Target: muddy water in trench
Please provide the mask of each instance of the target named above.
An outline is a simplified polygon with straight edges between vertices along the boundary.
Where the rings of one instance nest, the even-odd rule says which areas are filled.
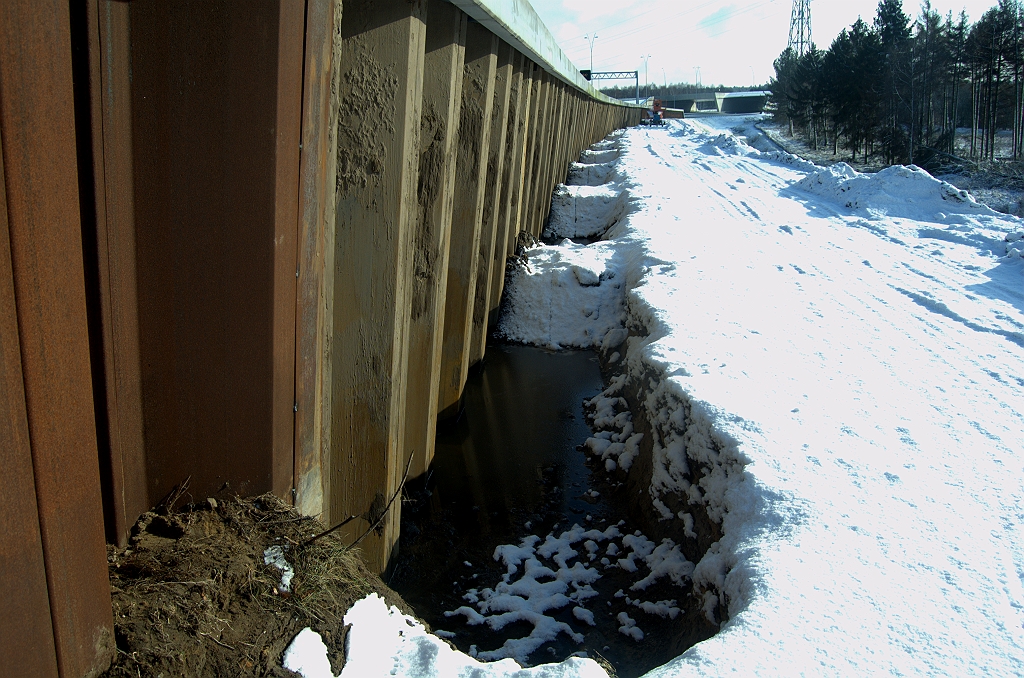
[[[483,366],[473,371],[465,390],[465,411],[460,419],[439,431],[434,462],[428,474],[408,485],[402,508],[402,532],[390,583],[431,627],[455,633],[448,639],[463,651],[497,649],[506,639],[527,636],[533,626],[521,621],[496,632],[483,625],[469,625],[463,616],[445,617],[444,612],[468,604],[462,595],[469,589],[496,586],[506,568],[492,558],[497,545],[519,543],[526,535],[557,535],[575,525],[602,530],[626,518],[625,487],[595,465],[592,471],[578,446],[591,434],[581,403],[602,391],[603,383],[597,356],[591,351],[547,351],[533,347],[496,345],[488,347]],[[529,664],[559,661],[579,651],[609,660],[621,678],[640,674],[670,659],[701,638],[680,630],[680,622],[645,616],[614,595],[636,580],[615,566],[601,570],[602,577],[592,585],[601,594],[587,603],[598,623],[593,628],[572,617],[572,604],[546,614],[569,624],[586,639],[580,645],[563,633],[531,654]],[[640,623],[647,637],[639,643],[618,632],[617,614],[625,610]],[[668,586],[654,586],[647,592],[652,600],[684,597],[684,591]],[[636,528],[628,521],[620,527],[624,534]]]

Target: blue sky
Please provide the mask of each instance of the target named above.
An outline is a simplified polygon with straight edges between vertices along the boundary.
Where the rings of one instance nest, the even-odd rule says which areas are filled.
[[[647,74],[651,83],[694,81],[698,67],[703,84],[749,85],[753,82],[761,84],[774,74],[772,62],[786,46],[792,0],[531,0],[535,9],[579,68],[589,68],[590,48],[584,35],[598,33],[594,45],[594,70],[640,70],[641,86],[644,81],[643,57],[649,55]],[[860,16],[870,22],[874,15],[878,0],[813,0],[812,5],[813,41],[825,49],[837,34]],[[933,0],[932,6],[941,13],[965,9],[973,22],[997,0]],[[914,18],[920,13],[920,2],[904,0],[905,10]]]

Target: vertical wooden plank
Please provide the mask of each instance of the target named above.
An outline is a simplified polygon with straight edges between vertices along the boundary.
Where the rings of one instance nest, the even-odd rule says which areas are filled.
[[[298,227],[299,157],[305,4],[281,0],[269,3],[135,0],[128,5],[131,36],[131,116],[141,382],[148,490],[154,501],[191,476],[190,492],[201,497],[226,487],[242,495],[273,491],[284,498],[290,495],[294,465],[296,245]]]
[[[11,0],[0,4],[0,120],[11,264],[19,336],[25,407],[56,656],[61,676],[96,674],[108,665],[113,647],[112,621],[104,539],[87,323],[77,173],[68,4],[52,0]]]
[[[567,168],[570,158],[570,151],[576,118],[576,100],[574,93],[571,89],[567,89],[565,94],[566,98],[566,114],[567,126],[562,136],[561,143],[559,150],[560,159],[563,169]]]
[[[529,230],[529,220],[530,208],[534,203],[534,187],[537,177],[537,146],[544,128],[544,105],[545,79],[547,75],[540,66],[534,65],[534,77],[530,83],[529,120],[529,134],[526,146],[526,155],[523,172],[522,202],[519,208],[519,226],[516,230],[516,235]]]
[[[379,573],[385,570],[398,537],[400,500],[384,515],[385,506],[401,480],[405,421],[413,239],[418,210],[417,191],[424,53],[426,1],[399,0],[349,0],[344,7],[338,136],[338,197],[335,234],[331,491],[331,516],[358,515],[363,519],[350,523],[344,534],[352,540],[377,524],[360,545],[370,567]]]
[[[524,194],[527,184],[526,180],[532,130],[535,117],[536,103],[534,77],[537,71],[536,67],[524,54],[523,59],[523,75],[520,98],[520,109],[516,134],[512,190],[510,198],[508,236],[506,256],[511,256],[515,251],[515,245],[518,234],[521,230],[521,217],[524,200]]]
[[[528,194],[529,199],[524,214],[524,230],[536,237],[539,234],[536,227],[536,220],[537,204],[540,199],[542,176],[542,170],[547,151],[546,141],[550,131],[551,119],[551,106],[552,76],[545,71],[540,92],[540,101],[538,111],[538,122],[534,153],[530,168],[530,190]]]
[[[578,123],[577,112],[578,101],[573,90],[569,89],[567,93],[568,106],[567,111],[567,125],[566,132],[563,136],[562,145],[559,151],[561,159],[561,165],[566,171],[572,159],[572,149],[574,138],[576,124]]]
[[[479,261],[478,257],[486,182],[495,73],[497,61],[497,38],[479,23],[472,23],[468,26],[460,118],[456,183],[460,189],[456,192],[453,212],[445,306],[441,372],[438,397],[439,418],[445,419],[457,413],[469,366],[473,306]]]
[[[561,166],[561,150],[562,140],[565,135],[565,126],[567,122],[567,105],[566,88],[562,83],[558,83],[557,94],[557,109],[555,129],[552,138],[552,149],[551,166],[548,180],[550,193],[555,185],[561,182],[564,177],[564,172]],[[542,223],[548,213],[550,205],[550,199],[542,212]]]
[[[103,431],[100,453],[103,475],[110,479],[103,485],[108,538],[122,545],[135,518],[150,507],[147,488],[142,413],[136,278],[130,77],[130,39],[128,5],[104,0],[85,2],[85,26],[71,28],[87,32],[82,38],[87,46],[88,83],[78,94],[88,99],[91,133],[91,191],[94,210],[88,223],[83,215],[83,233],[94,232],[96,252],[86,253],[96,257],[96,291],[99,301],[99,333],[103,362],[94,366],[103,387],[97,389],[98,431]]]
[[[298,259],[298,241],[305,222],[305,215],[300,215],[300,151],[303,141],[302,133],[304,56],[306,9],[303,3],[281,0],[278,8],[274,179],[273,321],[272,330],[272,379],[271,488],[276,495],[291,502],[294,496],[296,387],[296,348],[297,294],[301,265]],[[313,125],[323,127],[318,119]]]
[[[4,470],[5,489],[0,496],[0,562],[9,581],[18,583],[8,587],[0,598],[0,665],[17,668],[24,676],[57,676],[57,666],[36,497],[25,399],[6,205],[6,188],[3,181],[3,145],[0,139],[0,465]]]
[[[528,82],[524,85],[525,56],[515,53],[510,82],[510,97],[506,122],[507,128],[504,151],[505,157],[502,178],[498,229],[493,254],[492,266],[495,277],[491,285],[491,294],[488,307],[488,325],[493,326],[497,319],[497,312],[503,291],[508,243],[514,224],[513,194],[520,190],[522,181],[521,172],[523,151],[522,132],[524,126],[525,110],[528,98]]]
[[[418,200],[419,216],[415,238],[413,292],[410,327],[409,378],[406,411],[406,449],[414,455],[409,477],[416,477],[426,471],[433,457],[436,433],[438,399],[451,226],[455,190],[456,148],[462,93],[466,34],[468,18],[461,10],[445,0],[431,0],[428,4],[422,114],[420,128]]]
[[[537,230],[538,236],[542,235],[546,219],[550,211],[551,201],[554,185],[560,181],[556,174],[561,174],[559,146],[565,123],[565,110],[564,85],[559,81],[555,81],[553,85],[552,106],[552,123],[547,141],[547,146],[550,150],[547,157],[544,172],[543,189],[538,203],[537,220]]]
[[[492,113],[486,184],[479,254],[479,264],[474,303],[471,334],[470,363],[473,364],[483,359],[486,346],[489,305],[492,285],[498,284],[495,278],[504,276],[503,267],[500,271],[493,266],[495,245],[499,229],[499,218],[502,212],[500,202],[502,191],[503,172],[506,159],[505,147],[514,49],[505,43],[500,43],[495,80],[493,109]]]
[[[343,40],[342,36],[343,0],[332,0],[334,7],[333,33],[331,40],[331,81],[326,154],[325,159],[327,183],[325,189],[322,295],[318,312],[318,322],[321,323],[322,342],[319,348],[321,364],[317,376],[318,382],[317,391],[322,399],[319,410],[320,457],[322,488],[321,520],[328,524],[334,524],[332,513],[332,481],[333,382],[334,289],[335,281],[336,224],[337,201],[339,196],[338,175],[339,122],[341,111]]]
[[[300,164],[298,254],[295,341],[295,424],[294,449],[295,507],[305,515],[322,515],[324,502],[322,446],[323,382],[323,352],[325,340],[324,265],[327,203],[333,202],[335,175],[328,174],[334,34],[336,25],[336,0],[307,0]]]

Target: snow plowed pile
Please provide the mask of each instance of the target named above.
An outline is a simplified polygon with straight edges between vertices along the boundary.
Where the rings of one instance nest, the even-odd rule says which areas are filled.
[[[934,178],[924,170],[914,166],[892,166],[873,174],[858,173],[845,163],[818,170],[797,182],[795,186],[802,190],[831,200],[851,209],[860,209],[889,216],[931,221],[939,214],[951,213],[997,215],[994,210],[978,202],[967,192]]]

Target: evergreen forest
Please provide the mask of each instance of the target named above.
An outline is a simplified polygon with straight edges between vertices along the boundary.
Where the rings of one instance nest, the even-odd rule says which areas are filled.
[[[1004,158],[1020,159],[1024,148],[1024,13],[1020,0],[1001,0],[972,25],[965,14],[940,16],[926,0],[916,21],[903,11],[901,0],[881,0],[871,25],[861,19],[840,33],[825,52],[813,47],[802,56],[787,48],[774,63],[776,76],[769,85],[776,120],[788,125],[791,134],[802,134],[813,148],[848,152],[852,160],[923,164],[936,156],[964,156],[976,162]]]

